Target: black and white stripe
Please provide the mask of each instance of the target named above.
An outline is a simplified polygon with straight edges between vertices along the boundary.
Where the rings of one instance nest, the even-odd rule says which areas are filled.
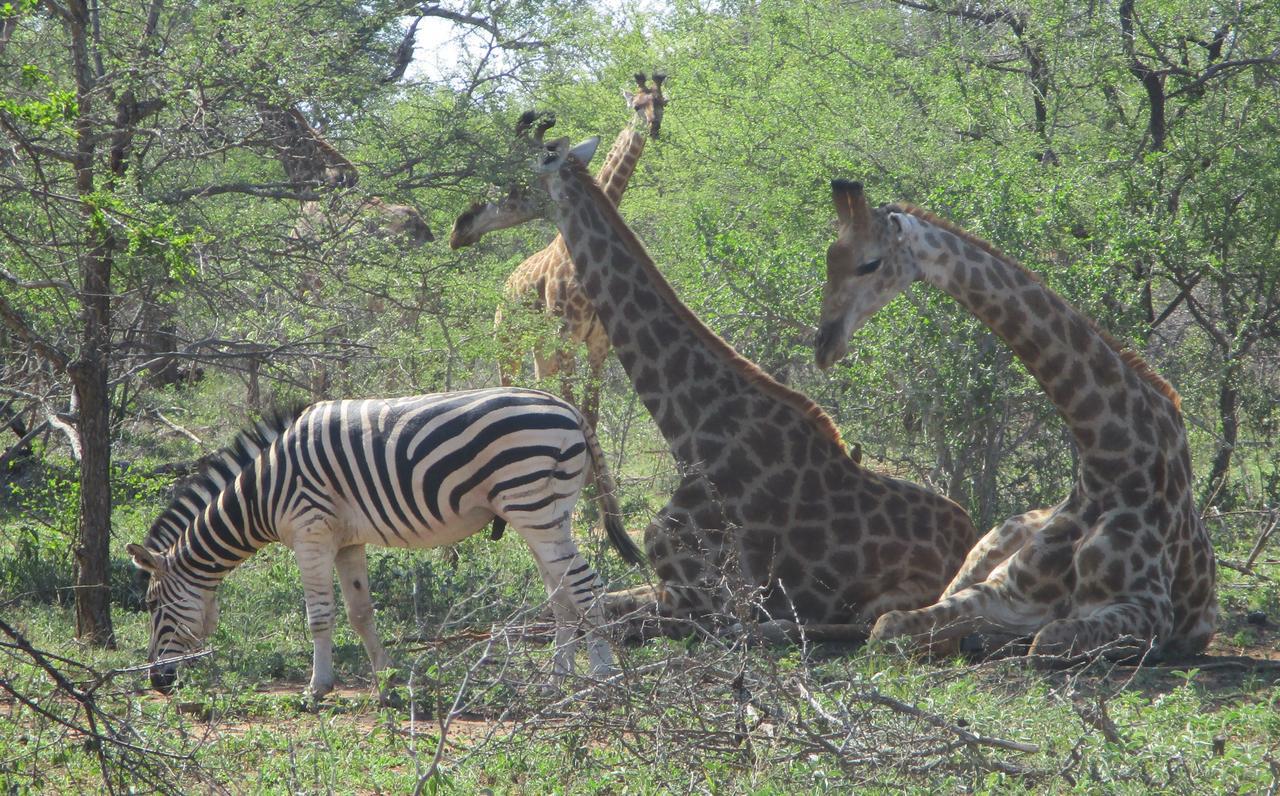
[[[247,429],[241,430],[230,445],[200,459],[195,466],[196,473],[178,484],[168,508],[157,517],[148,531],[143,544],[152,551],[163,553],[173,546],[181,534],[212,501],[229,483],[296,420],[306,406],[299,405],[288,409],[270,412]]]
[[[335,606],[331,573],[337,567],[350,621],[363,640],[376,673],[389,663],[373,624],[364,546],[432,547],[462,540],[492,521],[511,525],[530,547],[551,599],[557,622],[556,678],[572,670],[576,621],[584,618],[593,672],[610,671],[613,657],[599,631],[604,618],[595,601],[603,586],[593,569],[582,558],[570,534],[572,512],[587,478],[593,473],[608,537],[627,562],[641,563],[641,552],[623,530],[611,480],[595,435],[576,408],[547,393],[516,389],[493,389],[402,398],[321,402],[308,407],[289,422],[276,417],[241,434],[233,448],[214,457],[203,478],[185,488],[151,528],[146,546],[129,545],[135,564],[153,574],[147,597],[152,614],[151,661],[190,651],[203,642],[217,625],[214,592],[223,577],[264,545],[277,540],[293,549],[300,568],[315,649],[311,692],[319,696],[332,688],[331,635]],[[163,689],[173,682],[174,666],[153,666],[152,682]],[[162,553],[155,548],[168,538],[174,543]]]

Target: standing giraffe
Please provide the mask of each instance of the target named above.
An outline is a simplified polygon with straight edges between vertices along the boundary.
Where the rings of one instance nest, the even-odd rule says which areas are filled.
[[[873,629],[873,638],[907,637],[944,642],[972,632],[1035,634],[1031,653],[1075,658],[1128,636],[1159,652],[1186,654],[1202,652],[1215,630],[1215,556],[1191,493],[1191,467],[1178,394],[1135,353],[1126,350],[1047,287],[1031,272],[972,235],[909,205],[886,205],[871,211],[859,182],[832,182],[840,236],[828,249],[828,271],[816,350],[817,364],[826,369],[845,354],[849,337],[866,319],[916,280],[925,280],[950,294],[1010,345],[1059,410],[1075,440],[1081,462],[1074,489],[1059,505],[1018,516],[990,531],[974,549],[940,601],[924,609],[884,614]]]
[[[865,469],[848,456],[832,419],[807,397],[775,381],[703,324],[677,296],[587,168],[596,139],[569,151],[565,138],[543,145],[539,137],[526,143],[537,148],[542,203],[558,226],[586,295],[590,298],[626,372],[682,469],[682,483],[645,531],[646,552],[661,581],[655,594],[636,590],[618,602],[656,598],[663,614],[711,618],[726,613],[739,585],[759,590],[764,617],[810,624],[843,625],[851,637],[866,629],[856,627],[888,610],[918,607],[936,599],[978,536],[967,515],[957,504],[920,486]]]
[[[572,375],[574,361],[573,346],[580,342],[586,346],[589,380],[584,389],[580,407],[593,426],[597,423],[601,373],[609,351],[609,338],[579,282],[562,236],[558,234],[550,245],[523,261],[506,280],[503,299],[508,306],[532,296],[532,305],[562,319],[559,339],[549,356],[535,349],[535,378],[542,379],[560,373],[562,396],[574,402]],[[621,93],[634,114],[631,123],[620,132],[596,178],[609,200],[615,204],[620,201],[649,137],[658,138],[666,101],[662,88],[667,76],[654,72],[652,89],[643,73],[635,74],[638,91]],[[540,208],[528,201],[525,192],[515,191],[503,203],[477,203],[456,219],[450,238],[450,246],[455,249],[474,243],[487,233],[512,226],[542,216]],[[510,386],[519,370],[520,358],[500,360],[501,384]],[[495,315],[495,326],[501,331],[505,321],[501,305]]]

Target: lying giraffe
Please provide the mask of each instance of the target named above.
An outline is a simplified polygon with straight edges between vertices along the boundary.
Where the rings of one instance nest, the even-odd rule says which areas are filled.
[[[506,303],[512,304],[534,294],[533,305],[562,320],[560,338],[549,356],[535,350],[535,376],[539,379],[561,374],[562,396],[574,402],[572,379],[573,359],[572,346],[579,342],[586,345],[589,376],[580,407],[593,426],[597,423],[601,372],[609,351],[609,339],[592,305],[577,280],[563,237],[558,234],[551,244],[522,262],[505,282],[504,295]],[[631,123],[619,133],[596,178],[609,200],[617,204],[625,191],[649,137],[658,138],[667,100],[662,91],[666,76],[655,72],[651,89],[643,72],[635,75],[638,91],[622,93],[634,115]],[[518,190],[499,204],[477,203],[457,218],[449,239],[453,249],[473,244],[488,232],[506,228],[541,216],[540,209]],[[501,384],[510,387],[519,369],[519,358],[500,362]],[[498,308],[494,324],[500,331],[504,325],[503,307]]]
[[[922,487],[863,468],[848,456],[832,419],[807,397],[777,382],[706,327],[676,295],[607,196],[586,171],[596,139],[570,151],[565,139],[542,144],[547,121],[525,143],[536,152],[541,179],[533,197],[557,224],[584,291],[591,300],[623,366],[685,474],[677,490],[645,531],[646,552],[661,581],[656,590],[624,592],[620,605],[656,601],[663,614],[713,619],[724,615],[738,585],[757,589],[764,616],[809,624],[840,625],[852,637],[865,632],[865,623],[886,611],[918,607],[936,599],[978,536],[967,515],[957,504]]]
[[[944,643],[969,633],[1035,634],[1031,653],[1075,658],[1129,635],[1158,652],[1188,654],[1203,651],[1214,631],[1217,613],[1214,552],[1193,500],[1187,438],[1177,393],[1135,353],[1127,351],[1017,263],[975,237],[910,205],[886,205],[871,211],[859,182],[833,182],[840,236],[830,247],[816,358],[820,367],[829,367],[846,353],[848,338],[867,318],[918,279],[945,290],[1006,341],[1047,393],[1070,428],[1081,462],[1073,492],[1057,506],[1020,515],[990,531],[971,553],[940,601],[924,609],[886,613],[876,624],[872,638],[906,637]]]

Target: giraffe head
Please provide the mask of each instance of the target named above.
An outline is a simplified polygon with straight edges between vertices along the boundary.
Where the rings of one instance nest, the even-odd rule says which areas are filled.
[[[668,101],[662,89],[667,76],[663,73],[655,72],[652,76],[653,88],[648,88],[646,74],[637,72],[634,76],[639,91],[633,92],[624,90],[622,94],[628,105],[636,112],[638,121],[646,126],[651,137],[657,140],[660,132],[664,109]]]
[[[450,248],[456,249],[471,245],[488,233],[514,226],[545,216],[545,210],[538,194],[530,188],[522,168],[502,197],[475,202],[456,219],[450,234]],[[516,135],[508,165],[523,162],[539,148],[546,130],[555,124],[554,114],[526,111],[516,123]]]
[[[470,245],[489,232],[514,226],[548,215],[547,194],[529,183],[527,173],[522,168],[503,199],[477,202],[457,218],[450,235],[450,246],[455,249]],[[555,124],[554,114],[527,110],[516,124],[516,140],[512,149],[513,161],[526,162],[533,158],[538,165],[537,172],[545,172],[545,164],[570,152],[567,138],[544,141],[545,132]],[[571,150],[584,162],[589,162],[595,149],[594,143],[589,152],[579,148]]]
[[[869,206],[860,182],[834,180],[832,184],[834,202],[838,217],[838,237],[827,249],[827,274],[815,351],[817,364],[823,369],[828,368],[847,353],[849,338],[868,318],[921,277],[920,263],[914,252],[912,237],[918,223],[914,217],[891,205],[873,209]]]

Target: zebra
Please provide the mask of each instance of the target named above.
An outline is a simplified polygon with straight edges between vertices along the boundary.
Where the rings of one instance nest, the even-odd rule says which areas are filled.
[[[163,553],[173,546],[183,532],[222,489],[226,487],[232,480],[295,421],[306,407],[300,404],[286,408],[272,410],[249,427],[238,432],[230,445],[198,460],[195,467],[196,473],[179,483],[168,508],[158,516],[149,529],[143,542],[144,546],[157,553]],[[141,591],[145,593],[149,572],[141,568],[138,572],[143,579]]]
[[[222,464],[210,481],[183,489],[152,526],[149,539],[180,523],[184,526],[171,547],[160,553],[148,544],[127,546],[134,565],[151,574],[145,600],[152,619],[148,656],[152,686],[169,694],[178,673],[174,659],[201,647],[218,624],[217,586],[228,573],[266,544],[280,542],[293,550],[301,574],[313,647],[313,670],[307,693],[316,700],[332,690],[333,571],[336,565],[349,620],[368,653],[375,678],[391,664],[375,629],[364,545],[421,548],[456,543],[493,521],[499,530],[508,522],[530,547],[549,596],[556,622],[552,687],[574,671],[577,620],[583,620],[592,676],[603,677],[616,672],[611,651],[603,635],[602,581],[581,555],[570,533],[572,512],[589,473],[593,474],[606,534],[625,562],[643,564],[643,554],[623,528],[613,482],[594,431],[575,407],[548,393],[528,389],[497,388],[386,399],[323,401],[240,434],[230,451],[210,458]],[[245,453],[260,445],[257,456],[245,462]]]

